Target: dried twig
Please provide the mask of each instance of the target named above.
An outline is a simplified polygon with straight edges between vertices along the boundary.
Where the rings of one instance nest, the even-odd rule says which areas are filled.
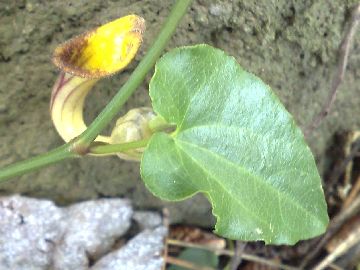
[[[342,209],[345,209],[349,207],[353,202],[357,196],[360,191],[360,176],[359,176],[356,181],[350,193],[346,199],[343,204]]]
[[[349,133],[348,139],[345,145],[344,153],[345,153],[347,157],[352,151],[354,146],[355,148],[358,141],[360,141],[360,131],[354,131]],[[353,168],[353,159],[346,167],[344,174],[344,185],[345,189],[351,183],[351,179]],[[358,153],[355,153],[354,157],[356,157]]]
[[[163,224],[167,229],[169,235],[169,223],[170,225],[169,218],[169,212],[167,208],[164,208],[162,212],[163,216]],[[162,266],[162,270],[166,270],[166,264],[168,257],[168,245],[166,240],[165,239],[163,254],[164,262]]]
[[[336,270],[344,270],[344,269],[334,264],[329,264],[329,266],[328,264],[329,268]]]
[[[224,255],[232,257],[234,256],[235,252],[231,250],[223,249],[218,249],[208,246],[200,245],[192,243],[177,240],[173,239],[169,239],[167,240],[169,245],[173,245],[185,247],[190,247],[194,248],[205,249],[214,252],[214,254],[218,255]],[[299,270],[299,268],[294,267],[287,265],[279,263],[277,263],[268,259],[262,258],[254,255],[243,253],[241,255],[242,259],[259,263],[267,265],[276,269],[291,270]]]
[[[332,237],[340,228],[344,223],[344,222],[350,218],[360,210],[360,196],[357,196],[358,191],[358,187],[360,180],[358,180],[352,191],[347,199],[344,204],[344,206],[346,202],[346,207],[342,207],[341,211],[333,218],[329,226],[325,235],[319,241],[316,246],[302,261],[300,268],[302,269],[307,266],[309,262],[315,258],[326,244]],[[333,174],[329,182],[337,181],[337,180],[345,170],[350,161],[356,156],[360,149],[360,139],[358,138],[353,144],[351,151],[342,163]]]
[[[344,241],[337,246],[335,250],[322,260],[314,269],[315,270],[320,270],[324,269],[330,264],[347,251],[355,245],[360,242],[360,227],[358,227],[351,233],[349,235]]]
[[[242,260],[242,255],[247,244],[240,241],[235,241],[235,250],[234,255],[231,262],[231,270],[237,270],[239,265],[241,264]]]
[[[337,70],[332,82],[331,90],[327,99],[320,113],[316,116],[305,130],[305,137],[309,136],[313,131],[314,129],[318,127],[323,120],[329,113],[332,106],[336,98],[337,91],[340,84],[343,80],[345,73],[348,61],[351,45],[357,28],[360,21],[360,2],[355,8],[351,17],[349,27],[341,43],[339,50],[339,61]]]
[[[333,173],[328,182],[330,183],[337,182],[337,181],[344,172],[349,163],[354,159],[359,152],[360,150],[360,138],[358,138],[353,144],[353,146],[349,154],[345,159]]]
[[[166,258],[166,262],[170,264],[176,265],[192,270],[216,270],[213,268],[204,266],[200,266],[191,262],[169,256]]]
[[[300,266],[301,269],[303,269],[307,266],[309,262],[315,258],[317,256],[324,246],[330,239],[340,228],[344,223],[347,220],[358,212],[359,212],[360,208],[360,196],[358,196],[349,207],[341,211],[338,215],[334,217],[330,224],[326,233],[318,243],[311,253],[310,253],[304,258],[302,263]]]

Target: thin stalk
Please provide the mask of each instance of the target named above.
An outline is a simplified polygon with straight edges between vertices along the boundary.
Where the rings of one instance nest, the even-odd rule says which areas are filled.
[[[167,239],[166,241],[167,245],[172,245],[184,247],[195,248],[201,249],[208,250],[212,252],[216,255],[219,256],[224,255],[232,257],[235,255],[235,251],[233,250],[224,249],[220,249],[213,247],[194,243],[190,242],[182,241],[174,239]],[[291,270],[300,270],[299,268],[286,265],[272,261],[272,260],[245,253],[242,253],[241,256],[244,260],[253,261],[259,263],[261,263],[267,265],[276,269]]]
[[[171,124],[167,123],[167,122],[162,116],[158,115],[156,117],[151,120],[150,120],[148,124],[149,128],[152,132],[153,133],[161,131],[165,131],[172,128],[175,129],[176,127],[176,125]]]
[[[24,174],[41,168],[61,161],[70,158],[80,157],[71,150],[71,144],[66,144],[48,152],[29,159],[12,164],[0,170],[0,183],[13,177],[19,176]]]
[[[176,29],[192,0],[178,0],[175,4],[162,29],[158,37],[151,47],[146,55],[133,72],[128,80],[120,89],[114,97],[107,105],[104,109],[96,118],[83,134],[81,134],[77,140],[79,145],[88,146],[101,132],[117,114],[128,99],[133,93],[142,83],[147,73],[152,69],[167,43]]]
[[[215,270],[214,268],[205,266],[201,266],[192,262],[185,260],[169,256],[166,259],[166,263],[178,266],[182,269],[197,270]]]
[[[152,46],[128,80],[110,102],[88,128],[85,132],[72,142],[64,145],[44,154],[4,167],[0,171],[0,183],[13,177],[19,176],[24,174],[61,161],[70,158],[79,157],[78,151],[86,153],[87,148],[107,125],[118,112],[123,105],[143,81],[146,75],[154,65],[176,28],[191,2],[191,0],[177,0],[160,33]]]
[[[115,144],[97,145],[91,146],[89,150],[89,153],[96,154],[115,154],[121,152],[127,151],[133,149],[141,148],[146,146],[149,140],[150,139],[144,139],[146,140],[142,140],[125,143],[119,144]]]

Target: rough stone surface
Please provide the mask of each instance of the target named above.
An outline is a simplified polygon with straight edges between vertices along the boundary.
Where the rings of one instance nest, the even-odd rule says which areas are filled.
[[[168,45],[168,49],[182,45],[200,43],[208,43],[223,49],[235,57],[243,67],[259,76],[272,87],[303,128],[319,110],[328,92],[337,60],[337,52],[349,14],[349,9],[358,0],[322,0],[314,1],[262,0],[256,1],[234,0],[194,0],[192,6]],[[109,100],[129,76],[131,71],[141,58],[158,32],[174,1],[135,0],[59,1],[54,0],[44,1],[29,0],[11,1],[1,0],[0,8],[0,167],[51,149],[63,143],[52,125],[48,111],[50,92],[58,72],[51,63],[50,56],[56,45],[70,37],[99,24],[129,13],[135,13],[144,17],[148,23],[143,45],[135,61],[127,71],[99,83],[86,102],[86,118],[90,121]],[[184,222],[209,226],[213,221],[209,204],[201,195],[182,203],[165,203],[153,197],[145,188],[139,176],[139,164],[122,161],[115,157],[99,158],[90,157],[79,160],[72,160],[20,177],[16,181],[0,184],[2,194],[20,193],[38,197],[50,198],[61,204],[104,196],[125,196],[131,198],[136,206],[147,209],[169,207],[172,222]],[[308,140],[317,160],[321,173],[325,172],[332,157],[326,156],[327,149],[331,147],[334,134],[347,130],[360,129],[360,116],[360,99],[359,91],[360,79],[360,35],[358,34],[354,43],[347,72],[331,114],[321,126]],[[149,105],[147,86],[149,75],[146,82],[127,103],[122,113],[130,108]]]
[[[152,229],[161,225],[162,224],[162,220],[161,216],[157,213],[156,212],[142,211],[138,211],[134,213],[133,218],[137,223],[140,227],[140,229]]]
[[[65,215],[65,210],[55,206],[52,202],[14,196],[7,198],[0,198],[0,270],[11,269],[15,270],[28,269],[45,269],[50,265],[51,259],[51,255],[55,244],[61,240]]]
[[[147,229],[132,239],[123,247],[119,250],[111,253],[104,257],[91,268],[91,270],[110,270],[114,269],[121,270],[161,270],[164,261],[161,255],[164,245],[164,238],[167,234],[167,230],[163,225],[154,229]]]
[[[49,201],[16,196],[0,198],[0,270],[4,269],[21,270],[69,269],[87,270],[91,261],[95,261],[111,251],[115,243],[129,228],[133,211],[128,200],[114,199],[105,199],[79,203],[65,208],[59,208]]]
[[[61,241],[58,242],[54,250],[53,261],[54,270],[77,269],[87,269],[89,264],[89,259],[96,260],[110,250],[114,244],[116,239],[123,235],[129,228],[132,211],[129,202],[117,199],[104,199],[102,200],[91,201],[76,204],[67,208],[66,211],[67,218],[63,235]]]

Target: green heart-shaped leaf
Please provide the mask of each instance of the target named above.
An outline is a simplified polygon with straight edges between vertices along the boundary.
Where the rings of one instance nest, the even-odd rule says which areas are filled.
[[[141,166],[142,177],[147,187],[157,196],[166,200],[182,200],[202,191],[213,205],[213,213],[217,217],[216,232],[228,238],[246,240],[263,240],[267,243],[280,244],[293,244],[299,240],[314,237],[324,232],[328,223],[327,210],[320,179],[312,154],[305,142],[302,134],[293,119],[267,85],[255,76],[243,70],[233,57],[228,56],[222,51],[206,45],[199,45],[176,49],[165,55],[158,61],[155,73],[150,84],[150,94],[155,112],[162,116],[167,122],[175,124],[177,128],[173,134],[157,133],[152,137],[142,159]]]

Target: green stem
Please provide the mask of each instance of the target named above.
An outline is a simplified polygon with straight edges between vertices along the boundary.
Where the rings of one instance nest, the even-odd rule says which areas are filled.
[[[143,140],[135,141],[126,143],[118,144],[97,145],[90,147],[89,152],[93,154],[115,154],[121,152],[122,152],[133,149],[141,148],[146,146],[149,141],[149,139],[145,139]]]
[[[52,164],[57,163],[65,159],[78,157],[78,155],[71,151],[71,146],[68,144],[66,144],[46,153],[14,164],[12,164],[0,170],[0,181],[4,181],[10,178],[22,175],[28,172],[30,172]]]
[[[146,75],[153,67],[156,61],[159,57],[176,28],[191,2],[191,0],[178,0],[174,6],[163,27],[158,37],[148,52],[131,75],[127,82],[125,83],[114,97],[92,123],[83,134],[80,135],[77,141],[79,145],[89,146],[90,144],[110,122],[115,116],[134,91],[141,85]]]
[[[158,115],[156,117],[149,121],[148,126],[152,133],[158,132],[161,131],[165,131],[168,129],[172,128],[176,128],[176,125],[172,124],[169,124],[162,116]]]
[[[1,182],[13,177],[22,175],[26,173],[61,161],[68,158],[79,157],[74,151],[74,149],[86,149],[97,136],[109,123],[118,112],[131,95],[143,81],[146,75],[154,65],[176,28],[191,2],[191,0],[177,0],[159,35],[153,45],[134,71],[128,80],[110,102],[93,122],[86,131],[82,134],[74,141],[57,148],[49,152],[30,159],[25,160],[8,166],[0,170],[0,182]]]

